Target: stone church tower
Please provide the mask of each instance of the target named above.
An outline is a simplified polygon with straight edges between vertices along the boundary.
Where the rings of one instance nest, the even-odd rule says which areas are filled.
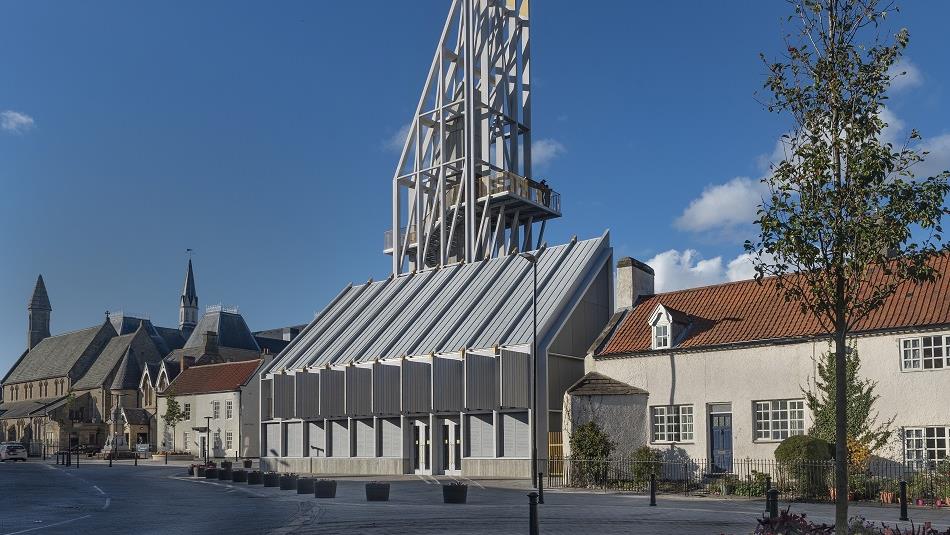
[[[28,307],[29,315],[28,349],[31,349],[44,339],[50,336],[50,323],[51,307],[44,281],[42,275],[39,275]]]
[[[196,292],[192,263],[189,258],[187,269],[186,277],[180,301],[179,328],[184,338],[187,339],[197,324],[198,316],[198,300]]]

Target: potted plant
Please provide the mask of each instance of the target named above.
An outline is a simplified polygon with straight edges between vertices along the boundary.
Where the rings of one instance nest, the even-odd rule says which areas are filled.
[[[365,485],[366,501],[388,501],[390,492],[390,484],[383,482],[370,482]]]
[[[247,473],[247,483],[250,485],[257,485],[262,484],[263,476],[262,472],[258,471],[252,471]]]
[[[881,482],[881,489],[880,487],[879,497],[882,504],[888,504],[895,503],[897,494],[899,487],[898,483],[894,480],[890,478],[884,478]]]
[[[337,486],[337,482],[335,480],[319,479],[314,482],[314,492],[315,498],[335,498]]]
[[[280,490],[296,490],[297,486],[297,482],[298,476],[293,473],[287,473],[280,476],[279,482],[279,486]]]
[[[207,467],[202,465],[197,465],[196,468],[197,477],[201,478],[205,477],[206,473]]]
[[[279,487],[280,481],[280,474],[276,472],[265,472],[263,475],[263,483],[264,487]]]
[[[226,469],[231,469],[232,467],[232,462],[228,461],[222,461],[221,464],[221,468]]]
[[[443,498],[443,502],[449,504],[464,504],[467,500],[467,495],[468,485],[456,480],[454,480],[448,484],[442,486]]]

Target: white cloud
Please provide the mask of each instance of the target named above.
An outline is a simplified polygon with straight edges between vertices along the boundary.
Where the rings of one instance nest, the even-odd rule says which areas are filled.
[[[401,153],[404,147],[411,128],[411,123],[407,123],[395,131],[387,138],[382,141],[382,145],[384,149],[392,152]]]
[[[924,157],[924,161],[914,166],[913,169],[915,176],[919,178],[926,178],[934,176],[944,171],[950,170],[950,132],[933,138],[925,138],[920,145],[920,150],[928,152]]]
[[[767,188],[759,181],[745,177],[737,177],[724,184],[707,186],[699,197],[693,200],[674,223],[675,227],[681,230],[697,232],[720,231],[732,231],[738,227],[750,224],[754,221],[757,208]]]
[[[895,64],[889,69],[888,73],[891,78],[890,90],[895,93],[921,86],[923,83],[923,76],[919,68],[907,58],[903,58]]]
[[[538,166],[543,166],[565,153],[566,149],[563,144],[553,139],[548,138],[546,139],[540,139],[532,142],[531,148],[532,164]]]
[[[752,256],[747,253],[741,254],[724,264],[721,255],[710,259],[704,259],[700,253],[692,248],[681,251],[673,249],[658,254],[646,262],[655,270],[655,292],[663,292],[740,280],[752,279],[755,274],[752,261]]]
[[[903,146],[905,139],[900,138],[906,124],[888,108],[882,108],[879,117],[886,125],[881,133],[880,139],[886,143],[890,143],[897,147]]]
[[[0,129],[15,133],[21,133],[32,128],[34,125],[34,119],[31,117],[23,113],[11,110],[0,112]]]

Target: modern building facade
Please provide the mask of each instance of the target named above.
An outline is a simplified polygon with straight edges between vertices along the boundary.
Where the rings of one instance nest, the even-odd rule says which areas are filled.
[[[770,459],[780,441],[792,435],[806,433],[813,423],[802,392],[814,388],[818,359],[832,347],[812,317],[802,313],[795,302],[785,302],[773,279],[765,278],[761,284],[751,280],[657,294],[653,292],[652,269],[632,259],[621,259],[617,272],[617,311],[587,356],[585,378],[569,390],[564,402],[568,430],[591,419],[598,421],[617,443],[617,455],[626,455],[642,445],[663,449],[672,455],[709,460],[710,465],[728,472],[734,458]],[[941,276],[936,282],[917,285],[905,283],[881,307],[857,325],[849,341],[862,360],[861,376],[877,382],[875,408],[882,421],[894,417],[894,441],[877,455],[914,464],[949,457],[950,410],[950,257],[943,255],[933,261]]]

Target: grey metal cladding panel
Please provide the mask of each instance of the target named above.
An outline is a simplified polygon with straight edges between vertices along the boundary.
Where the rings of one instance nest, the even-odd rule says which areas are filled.
[[[479,325],[488,319],[483,317],[473,317],[477,309],[477,305],[486,298],[484,294],[490,295],[497,277],[501,275],[515,257],[509,256],[502,259],[483,261],[484,268],[478,271],[465,286],[457,298],[451,301],[443,314],[423,339],[412,349],[410,354],[426,354],[431,352],[460,350],[461,346],[456,347],[445,345],[444,341],[457,331],[460,324],[469,319]]]
[[[463,407],[464,388],[463,383],[463,361],[459,359],[434,357],[432,365],[432,393],[432,405],[434,411],[447,411],[460,412]]]
[[[379,339],[384,337],[393,323],[398,320],[398,316],[405,307],[420,295],[424,295],[427,282],[438,274],[440,270],[428,270],[416,274],[399,276],[398,280],[402,281],[396,294],[391,297],[371,320],[362,329],[357,337],[353,339],[344,353],[338,361],[341,364],[347,364],[351,362],[364,362],[372,360],[375,355],[367,355],[367,350],[375,344]]]
[[[492,410],[498,408],[497,379],[497,362],[495,357],[472,354],[466,354],[464,362],[465,370],[465,410]]]
[[[404,360],[402,366],[402,405],[403,411],[408,413],[431,412],[431,364],[424,362]]]
[[[294,385],[295,381],[292,375],[278,374],[273,377],[273,403],[274,417],[279,418],[292,418],[294,415],[295,398],[294,393]]]
[[[418,311],[416,316],[403,334],[398,338],[396,343],[384,356],[397,356],[419,354],[414,352],[416,348],[420,346],[419,340],[443,318],[443,312],[455,301],[459,300],[466,289],[471,286],[471,282],[486,263],[482,262],[460,265],[457,276],[453,277],[426,307]]]
[[[345,310],[343,310],[311,346],[303,356],[300,362],[306,365],[320,366],[331,362],[330,358],[325,354],[326,349],[341,336],[342,332],[362,313],[364,307],[370,305],[381,290],[388,285],[388,280],[370,283],[367,288],[348,304]]]
[[[266,456],[281,456],[281,446],[280,442],[281,428],[281,424],[277,423],[265,424],[265,431],[264,435],[265,439],[265,449],[262,453]]]
[[[296,383],[295,387],[296,403],[296,409],[295,413],[298,418],[315,418],[320,417],[319,392],[319,372],[299,372],[295,375]]]
[[[334,420],[330,422],[331,448],[331,456],[336,457],[350,457],[350,437],[348,420]]]
[[[372,301],[367,303],[360,313],[351,319],[348,325],[344,327],[323,351],[322,360],[328,363],[339,363],[351,356],[355,341],[366,334],[367,325],[388,305],[391,299],[396,296],[409,279],[405,277],[398,277],[385,280],[385,286],[372,297]]]
[[[521,322],[531,320],[530,307],[533,290],[533,276],[530,271],[530,265],[523,261],[525,276],[507,297],[507,301],[498,311],[487,328],[483,329],[475,341],[470,342],[470,346],[478,348],[489,347],[499,344],[509,344],[522,342],[522,340],[514,340],[508,334],[518,326]],[[562,258],[568,252],[569,244],[546,249],[539,257],[538,275],[539,295],[544,291],[545,283]]]
[[[380,434],[381,440],[381,455],[384,457],[402,457],[402,439],[401,421],[397,418],[378,419],[381,430]]]
[[[529,457],[529,439],[530,435],[527,412],[520,412],[518,413],[502,413],[501,416],[502,423],[501,427],[502,439],[502,457]]]
[[[571,285],[585,276],[600,249],[602,239],[580,241],[553,276],[544,286],[543,291],[539,289],[538,310],[538,322],[539,328],[551,319],[559,304],[570,297],[567,293]],[[531,317],[527,314],[508,338],[515,343],[530,341],[532,333]]]
[[[302,422],[294,422],[286,424],[284,436],[285,436],[284,448],[286,457],[303,457],[303,426]]]
[[[467,456],[472,457],[494,457],[495,453],[494,443],[495,443],[493,419],[492,414],[471,414],[465,416]]]
[[[472,310],[442,344],[448,348],[454,348],[489,347],[471,345],[472,340],[480,333],[488,329],[505,306],[508,301],[508,296],[527,280],[530,282],[530,264],[525,260],[518,258],[514,258],[505,266],[504,270],[492,285],[492,289],[479,299]]]
[[[324,421],[317,422],[307,422],[308,430],[308,451],[307,455],[313,457],[326,457],[326,437],[324,427]]]
[[[261,420],[270,420],[273,416],[273,405],[272,401],[273,397],[273,379],[261,379],[260,390],[260,410]]]
[[[371,400],[372,392],[372,368],[353,366],[348,366],[345,370],[345,378],[346,382],[345,395],[346,404],[345,409],[346,414],[353,416],[363,416],[372,414]]]
[[[376,440],[375,435],[375,431],[373,419],[360,419],[353,420],[355,427],[354,435],[356,443],[354,448],[356,457],[375,457]]]
[[[291,342],[280,357],[272,363],[269,369],[278,370],[284,368],[297,368],[302,367],[299,363],[302,356],[323,331],[324,327],[331,323],[337,312],[344,309],[353,298],[360,293],[355,287],[349,287],[337,302],[328,305],[329,310],[325,309]]]
[[[501,407],[506,408],[529,408],[531,385],[530,372],[530,359],[528,354],[503,349],[500,356],[501,372]]]
[[[322,369],[320,372],[320,386],[319,390],[321,415],[324,417],[335,417],[344,416],[345,412],[344,402],[345,380],[343,371],[338,370]]]
[[[400,366],[397,364],[385,364],[376,362],[373,366],[373,383],[372,410],[374,414],[399,414],[401,405],[400,402]]]
[[[365,348],[361,351],[364,360],[373,358],[387,356],[393,352],[388,349],[395,344],[412,329],[420,313],[436,295],[442,292],[447,285],[461,272],[461,266],[452,266],[435,271],[434,275],[426,279],[424,285],[416,294],[406,291],[399,296],[399,303],[393,303],[394,308],[393,317],[389,319],[382,333]],[[419,274],[412,277],[419,278]]]

